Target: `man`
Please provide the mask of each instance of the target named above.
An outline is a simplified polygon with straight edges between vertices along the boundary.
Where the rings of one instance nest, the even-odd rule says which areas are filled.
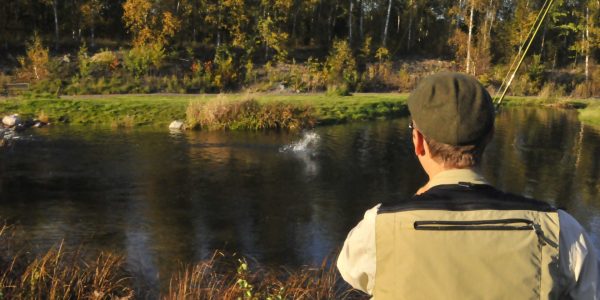
[[[349,233],[336,264],[343,278],[354,287],[374,296],[376,300],[389,299],[599,299],[599,279],[596,253],[580,224],[567,213],[543,202],[502,192],[490,186],[477,171],[483,152],[493,135],[494,107],[490,95],[475,78],[459,73],[443,73],[428,77],[421,82],[408,99],[414,151],[430,180],[410,200],[381,204],[367,211],[362,221]]]

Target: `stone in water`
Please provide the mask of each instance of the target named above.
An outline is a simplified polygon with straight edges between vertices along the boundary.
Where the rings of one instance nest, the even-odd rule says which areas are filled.
[[[17,114],[12,115],[3,117],[2,122],[5,126],[9,127],[13,127],[21,123],[21,120]]]
[[[174,121],[169,125],[169,129],[174,130],[183,130],[184,128],[184,123],[181,121]]]

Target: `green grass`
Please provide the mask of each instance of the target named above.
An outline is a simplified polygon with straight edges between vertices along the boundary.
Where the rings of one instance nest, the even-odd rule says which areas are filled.
[[[585,124],[596,127],[600,127],[600,99],[594,98],[587,99],[565,98],[560,98],[548,99],[536,97],[507,97],[503,102],[503,106],[510,107],[549,107],[556,108],[577,109],[579,113],[579,120]]]
[[[59,99],[46,98],[32,99],[0,99],[0,116],[13,113],[36,117],[43,113],[53,122],[66,118],[70,124],[124,127],[147,125],[165,126],[174,120],[185,120],[187,105],[193,101],[209,101],[218,95],[185,95],[156,94],[152,95],[108,95],[63,97]],[[315,94],[253,94],[252,97],[261,103],[282,102],[301,106],[306,105],[312,107],[318,124],[323,125],[355,121],[397,117],[409,115],[406,104],[408,94],[386,93],[357,93],[351,96],[333,96],[322,93]],[[535,97],[507,97],[502,104],[507,107],[519,107],[526,106],[539,107],[574,108],[580,110],[580,119],[587,124],[600,127],[600,99],[574,99],[570,98],[546,99]],[[233,101],[248,98],[247,94],[228,94],[226,98]]]
[[[185,119],[185,109],[191,97],[153,95],[139,96],[115,96],[101,97],[97,96],[56,99],[9,99],[5,101],[0,101],[0,115],[16,113],[31,117],[36,117],[42,112],[47,115],[51,122],[67,119],[69,124],[86,125],[104,125],[109,126],[127,119],[132,121],[135,125],[165,125],[174,119]]]
[[[596,127],[600,127],[600,100],[595,100],[595,102],[591,103],[584,108],[579,110],[579,119],[586,124],[588,124]]]
[[[66,119],[70,124],[110,126],[120,122],[124,119],[133,120],[134,126],[147,125],[163,126],[174,120],[184,120],[186,116],[186,107],[192,101],[209,101],[218,95],[158,95],[123,95],[63,97],[59,99],[45,98],[34,99],[14,98],[0,101],[0,115],[18,113],[25,116],[36,117],[43,112],[53,122]],[[408,114],[405,103],[407,95],[399,94],[356,94],[350,97],[336,96],[327,96],[323,94],[299,94],[289,95],[267,94],[256,94],[252,96],[261,103],[278,102],[310,106],[314,109],[316,119],[319,124],[341,123],[356,120],[367,120],[381,118],[388,118]],[[226,99],[238,100],[248,96],[244,94],[229,94]]]
[[[507,107],[544,107],[567,108],[572,108],[581,109],[585,108],[589,104],[594,102],[594,100],[586,99],[564,98],[551,98],[529,97],[521,96],[519,97],[507,97],[502,101],[502,106]]]

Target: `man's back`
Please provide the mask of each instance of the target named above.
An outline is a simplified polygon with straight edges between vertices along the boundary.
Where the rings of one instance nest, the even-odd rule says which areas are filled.
[[[598,266],[596,254],[583,229],[571,216],[542,202],[503,193],[491,187],[476,171],[480,165],[485,148],[494,135],[495,107],[487,90],[473,76],[457,73],[440,73],[424,79],[410,95],[407,102],[412,120],[409,125],[412,135],[414,154],[430,180],[409,201],[379,206],[367,211],[363,220],[349,233],[338,259],[338,268],[344,279],[355,287],[382,299],[599,299]]]
[[[409,200],[383,204],[367,211],[363,220],[349,235],[338,260],[338,267],[343,277],[355,287],[371,294],[377,299],[596,299],[598,291],[597,259],[581,226],[565,212],[554,208],[546,203],[502,192],[481,182],[479,176],[471,170],[454,170],[443,172],[428,191]],[[449,178],[460,178],[454,182]]]
[[[381,299],[539,299],[559,291],[553,288],[553,281],[557,276],[558,264],[559,223],[557,210],[545,203],[502,193],[488,185],[453,184],[436,186],[411,200],[385,204],[379,207],[376,222],[377,269],[374,296]]]

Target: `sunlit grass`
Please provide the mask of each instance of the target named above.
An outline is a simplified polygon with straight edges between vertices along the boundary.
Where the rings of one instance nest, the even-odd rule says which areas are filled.
[[[586,108],[579,110],[579,116],[580,120],[585,123],[594,126],[600,127],[600,100],[596,100],[596,102],[589,104]]]

